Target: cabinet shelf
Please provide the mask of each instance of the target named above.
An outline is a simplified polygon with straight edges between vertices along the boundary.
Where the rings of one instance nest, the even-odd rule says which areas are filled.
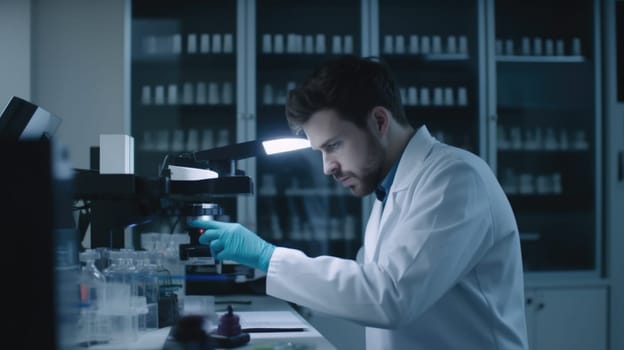
[[[236,56],[233,54],[192,54],[170,55],[162,55],[144,56],[138,57],[132,60],[133,69],[150,69],[163,70],[177,68],[187,70],[191,70],[199,68],[213,68],[216,70],[225,68],[229,68],[233,71],[236,67]]]
[[[459,53],[454,54],[450,53],[439,53],[435,54],[384,54],[384,58],[395,61],[396,60],[400,60],[414,62],[433,62],[456,61],[468,61],[471,57],[466,53],[463,54]]]
[[[586,57],[578,55],[570,56],[537,56],[515,55],[499,55],[495,57],[497,62],[522,63],[582,63],[586,61]]]
[[[431,69],[431,65],[438,66],[442,66],[446,68],[452,67],[456,70],[461,71],[465,71],[471,74],[472,62],[470,56],[457,54],[431,54],[429,55],[383,55],[384,60],[388,62],[393,67],[400,69],[403,67],[408,67],[412,71],[415,67]]]
[[[525,115],[529,113],[550,113],[554,112],[561,113],[579,113],[579,109],[578,105],[567,106],[559,104],[537,103],[525,103],[521,106],[515,105],[503,104],[496,106],[500,117],[520,115]]]
[[[410,105],[404,107],[407,113],[413,112],[429,114],[434,114],[438,116],[441,114],[446,114],[447,116],[472,118],[472,107],[469,105],[458,106],[456,105],[452,106],[440,105],[435,106],[436,105]]]
[[[167,114],[169,115],[174,114],[183,115],[190,114],[194,115],[199,114],[215,114],[222,115],[228,113],[234,113],[236,108],[235,104],[205,105],[165,105],[167,104],[159,105],[139,105],[135,111],[135,116],[140,117],[153,117],[154,113],[161,114]]]
[[[257,64],[259,70],[267,72],[270,71],[283,71],[291,73],[299,71],[305,72],[306,74],[320,63],[332,57],[337,57],[337,55],[327,54],[262,54],[258,56]]]

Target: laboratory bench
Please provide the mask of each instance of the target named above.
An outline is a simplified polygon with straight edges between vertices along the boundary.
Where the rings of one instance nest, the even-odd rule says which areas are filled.
[[[229,295],[225,296],[204,296],[211,304],[214,299],[214,310],[218,317],[226,313],[228,305],[232,306],[234,314],[240,317],[241,328],[272,329],[286,328],[290,330],[285,332],[249,332],[251,342],[235,349],[281,349],[332,350],[336,349],[331,343],[297,312],[292,305],[284,301],[269,296],[249,295]],[[96,346],[89,348],[95,350],[162,350],[172,327],[164,327],[159,329],[142,333],[136,341],[128,344],[108,344]],[[192,296],[196,302],[202,296]],[[296,328],[301,328],[303,331],[291,331]]]

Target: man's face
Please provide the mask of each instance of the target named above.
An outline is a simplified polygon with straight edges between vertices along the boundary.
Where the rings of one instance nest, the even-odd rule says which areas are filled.
[[[326,175],[331,175],[345,187],[349,188],[354,195],[360,197],[370,194],[381,180],[382,166],[385,154],[379,140],[372,131],[375,126],[372,118],[368,121],[366,129],[361,129],[351,122],[342,119],[335,110],[322,110],[313,114],[309,120],[303,125],[303,129],[309,140],[313,149],[319,150],[322,154],[323,162],[323,170]]]

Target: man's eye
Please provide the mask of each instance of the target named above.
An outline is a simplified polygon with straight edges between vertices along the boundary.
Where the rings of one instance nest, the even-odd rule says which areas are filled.
[[[339,142],[333,142],[335,143],[328,144],[326,148],[327,148],[327,151],[332,151],[339,147]]]

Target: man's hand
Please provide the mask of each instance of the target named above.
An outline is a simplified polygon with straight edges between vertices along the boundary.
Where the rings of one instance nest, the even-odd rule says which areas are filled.
[[[211,220],[206,221],[202,220],[194,220],[187,223],[192,227],[205,229],[205,231],[199,238],[200,244],[210,245],[211,252],[213,257],[218,260],[233,260],[242,264],[267,272],[270,260],[274,250],[275,246],[263,240],[257,235],[238,223],[230,223]]]

